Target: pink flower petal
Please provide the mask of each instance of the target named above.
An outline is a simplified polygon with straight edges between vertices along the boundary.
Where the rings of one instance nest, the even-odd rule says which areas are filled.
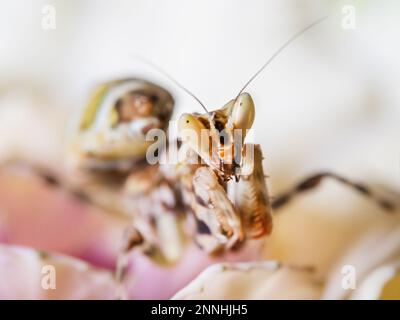
[[[81,203],[66,193],[47,186],[38,179],[30,174],[5,170],[0,170],[0,241],[4,243],[17,244],[36,248],[47,251],[54,251],[82,258],[98,266],[113,268],[123,230],[127,222],[122,219],[101,212]]]
[[[129,297],[136,299],[170,299],[175,293],[186,285],[207,267],[218,262],[225,261],[229,262],[238,261],[252,261],[260,259],[260,248],[261,242],[255,241],[256,242],[250,243],[239,251],[216,258],[211,257],[193,245],[188,247],[179,263],[175,266],[171,267],[163,267],[155,265],[146,257],[140,254],[136,253],[131,256],[131,266],[128,278]]]

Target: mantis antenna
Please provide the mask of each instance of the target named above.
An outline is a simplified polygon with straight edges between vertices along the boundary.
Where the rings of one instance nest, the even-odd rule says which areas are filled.
[[[284,49],[296,39],[306,32],[307,31],[325,20],[328,17],[324,17],[315,21],[300,31],[295,34],[290,38],[273,54],[257,72],[248,80],[239,92],[235,99],[235,101],[237,100],[240,95],[251,82],[269,65]]]
[[[201,100],[194,95],[190,90],[185,87],[163,69],[154,63],[143,57],[135,54],[134,57],[150,66],[166,77],[197,101],[208,114],[209,112],[205,106],[201,101]]]

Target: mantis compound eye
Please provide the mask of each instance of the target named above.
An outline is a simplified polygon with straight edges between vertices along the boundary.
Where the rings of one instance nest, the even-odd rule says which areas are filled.
[[[255,115],[255,109],[253,100],[249,93],[242,93],[238,98],[233,107],[232,112],[232,121],[235,128],[242,129],[250,129],[253,123]]]
[[[193,132],[190,134],[196,134],[199,138],[201,134],[201,130],[206,129],[206,128],[202,122],[193,115],[192,114],[188,114],[186,113],[181,116],[178,122],[178,125],[179,135],[182,140],[186,140],[186,137],[191,130]]]
[[[209,138],[210,132],[209,123],[207,119],[193,114],[183,114],[180,118],[178,122],[178,131],[179,139],[181,140],[201,157],[205,160],[208,159],[210,147],[209,142]]]
[[[178,132],[179,138],[186,143],[193,149],[197,152],[200,153],[202,134],[206,128],[203,123],[192,114],[183,114],[180,118],[178,122]]]

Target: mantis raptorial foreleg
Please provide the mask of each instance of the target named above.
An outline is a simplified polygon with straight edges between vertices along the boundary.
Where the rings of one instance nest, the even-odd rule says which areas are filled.
[[[197,169],[193,177],[193,193],[192,208],[195,214],[196,218],[206,224],[210,231],[211,235],[215,238],[227,249],[232,248],[239,244],[244,240],[244,236],[240,217],[235,210],[233,205],[227,196],[226,191],[218,177],[212,169],[206,166],[204,166]]]
[[[272,219],[270,202],[264,173],[262,163],[263,158],[260,145],[246,144],[244,148],[245,152],[239,181],[234,183],[234,199],[235,207],[241,216],[243,227],[248,238],[258,238],[269,234],[272,229]]]

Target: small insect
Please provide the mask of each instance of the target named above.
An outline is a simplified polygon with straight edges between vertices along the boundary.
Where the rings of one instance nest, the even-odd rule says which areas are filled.
[[[166,131],[173,112],[174,99],[166,90],[145,80],[132,78],[122,79],[101,84],[94,92],[78,121],[76,131],[70,141],[68,163],[71,173],[68,181],[58,179],[42,168],[34,169],[51,185],[63,187],[83,199],[108,211],[123,214],[132,218],[132,224],[126,230],[116,272],[116,279],[121,285],[120,297],[125,297],[123,288],[129,253],[133,250],[140,250],[157,263],[164,265],[174,264],[180,259],[186,243],[192,239],[209,254],[221,254],[230,250],[238,250],[247,239],[258,239],[272,232],[272,213],[282,208],[298,195],[318,186],[323,179],[331,178],[350,187],[359,193],[372,199],[386,211],[395,210],[395,204],[382,198],[365,185],[353,182],[335,173],[323,172],[308,177],[288,191],[270,200],[262,164],[263,157],[260,145],[246,142],[246,135],[251,128],[256,114],[255,106],[251,95],[243,90],[273,61],[277,55],[295,39],[325,19],[320,19],[294,35],[248,80],[236,97],[219,109],[209,111],[197,97],[158,67],[160,71],[200,103],[205,113],[186,113],[180,116],[178,126],[180,142],[178,163],[166,165],[158,164],[150,165],[146,160],[146,154],[151,143],[146,137],[152,129]],[[156,152],[168,152],[168,143],[164,149]]]

